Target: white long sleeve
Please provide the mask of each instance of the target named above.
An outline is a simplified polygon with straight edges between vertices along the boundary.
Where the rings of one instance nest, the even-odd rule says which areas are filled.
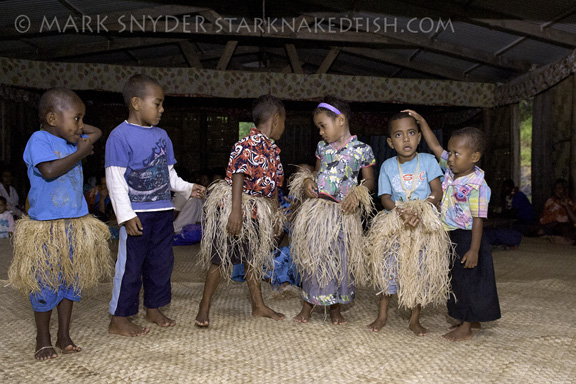
[[[169,174],[171,190],[176,193],[184,197],[188,200],[190,198],[193,188],[194,184],[185,181],[177,175],[173,165],[169,165]]]
[[[124,177],[126,171],[126,167],[111,166],[106,168],[105,172],[106,174],[106,180],[110,198],[117,218],[118,224],[121,224],[137,216],[131,205],[129,194],[128,185]]]

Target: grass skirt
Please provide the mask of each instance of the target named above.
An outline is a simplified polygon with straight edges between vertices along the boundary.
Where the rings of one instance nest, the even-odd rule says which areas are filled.
[[[243,222],[241,231],[238,236],[229,236],[226,229],[232,206],[232,187],[225,181],[221,181],[211,186],[204,206],[205,218],[200,253],[200,261],[206,269],[210,266],[213,253],[217,253],[221,261],[220,269],[222,275],[231,278],[233,269],[233,258],[232,251],[237,250],[241,262],[247,264],[256,279],[262,279],[274,269],[274,260],[272,252],[275,248],[274,237],[274,231],[277,226],[281,226],[284,215],[275,208],[272,199],[268,198],[251,196],[242,192],[242,212]],[[257,213],[257,218],[253,219],[254,209]]]
[[[363,186],[356,187],[350,193],[355,194],[360,203],[360,209],[354,214],[343,214],[341,204],[318,198],[306,198],[303,189],[305,180],[312,177],[310,171],[295,173],[290,182],[290,195],[295,197],[296,204],[292,221],[291,254],[294,264],[302,275],[314,276],[321,288],[335,281],[339,284],[345,279],[351,281],[355,278],[363,279],[366,274],[363,249],[363,232],[361,218],[363,213],[371,212],[372,202],[368,189]]]
[[[373,219],[371,227],[366,236],[366,251],[368,258],[372,284],[380,293],[389,294],[389,283],[392,276],[396,276],[398,284],[398,301],[399,307],[412,308],[419,304],[423,306],[445,304],[450,295],[450,285],[449,270],[451,261],[454,257],[453,248],[449,235],[444,229],[437,210],[429,203],[419,200],[397,203],[397,208],[388,213],[384,211],[379,212]],[[398,209],[412,209],[420,217],[420,222],[416,228],[405,226],[403,221],[399,214]]]
[[[39,292],[45,287],[55,290],[62,284],[73,287],[75,292],[80,292],[97,284],[101,278],[109,276],[112,269],[109,245],[110,232],[106,224],[90,215],[78,218],[51,220],[44,221],[32,220],[26,215],[17,221],[13,238],[14,248],[14,256],[8,272],[9,282],[13,287],[27,294]]]

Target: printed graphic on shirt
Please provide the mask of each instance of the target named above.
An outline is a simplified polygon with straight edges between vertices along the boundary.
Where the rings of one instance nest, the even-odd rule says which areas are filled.
[[[129,197],[132,202],[151,202],[171,199],[170,192],[169,176],[167,162],[167,144],[165,139],[160,139],[157,143],[150,156],[143,161],[142,168],[138,169],[128,168],[125,175],[129,190]]]
[[[414,177],[413,173],[403,175],[404,189],[402,187],[400,180],[400,175],[395,175],[391,181],[392,187],[397,194],[402,194],[405,190],[409,190],[413,189],[416,190],[426,179],[426,174],[424,171],[420,171],[417,179],[413,181]]]

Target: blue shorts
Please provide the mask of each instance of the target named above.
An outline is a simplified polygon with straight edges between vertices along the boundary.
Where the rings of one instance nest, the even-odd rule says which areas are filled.
[[[71,286],[60,285],[57,291],[44,286],[40,292],[30,294],[30,301],[35,312],[46,312],[54,309],[64,298],[76,302],[81,300],[81,294],[74,292],[74,288]]]

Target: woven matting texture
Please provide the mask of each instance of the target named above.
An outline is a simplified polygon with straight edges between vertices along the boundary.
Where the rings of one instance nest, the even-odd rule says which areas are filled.
[[[324,319],[324,313],[317,307],[309,324],[298,324],[290,320],[299,312],[301,306],[298,290],[292,287],[282,292],[271,290],[268,284],[263,283],[263,294],[268,305],[288,316],[284,321],[251,318],[247,286],[242,283],[221,284],[213,300],[210,329],[197,329],[193,323],[203,287],[204,275],[195,265],[198,246],[175,247],[176,260],[173,278],[173,302],[164,312],[178,321],[174,328],[153,327],[147,336],[130,338],[107,334],[108,317],[107,312],[112,282],[104,282],[96,289],[86,293],[81,303],[75,304],[72,323],[72,338],[84,351],[43,362],[34,361],[35,331],[33,313],[27,298],[6,287],[7,269],[11,256],[11,246],[8,240],[0,240],[0,291],[3,325],[0,331],[0,383],[354,383],[576,383],[576,313],[574,309],[576,286],[576,248],[553,245],[542,239],[525,239],[518,250],[493,252],[503,319],[485,325],[470,341],[454,343],[440,338],[447,328],[444,307],[424,309],[421,321],[431,332],[425,337],[416,337],[408,329],[408,313],[397,309],[395,299],[391,304],[388,323],[379,333],[368,332],[364,327],[376,317],[377,299],[372,289],[360,289],[354,304],[343,313],[350,324],[336,327]],[[134,322],[146,325],[142,309]],[[52,324],[53,342],[55,337],[57,321],[54,312]]]

